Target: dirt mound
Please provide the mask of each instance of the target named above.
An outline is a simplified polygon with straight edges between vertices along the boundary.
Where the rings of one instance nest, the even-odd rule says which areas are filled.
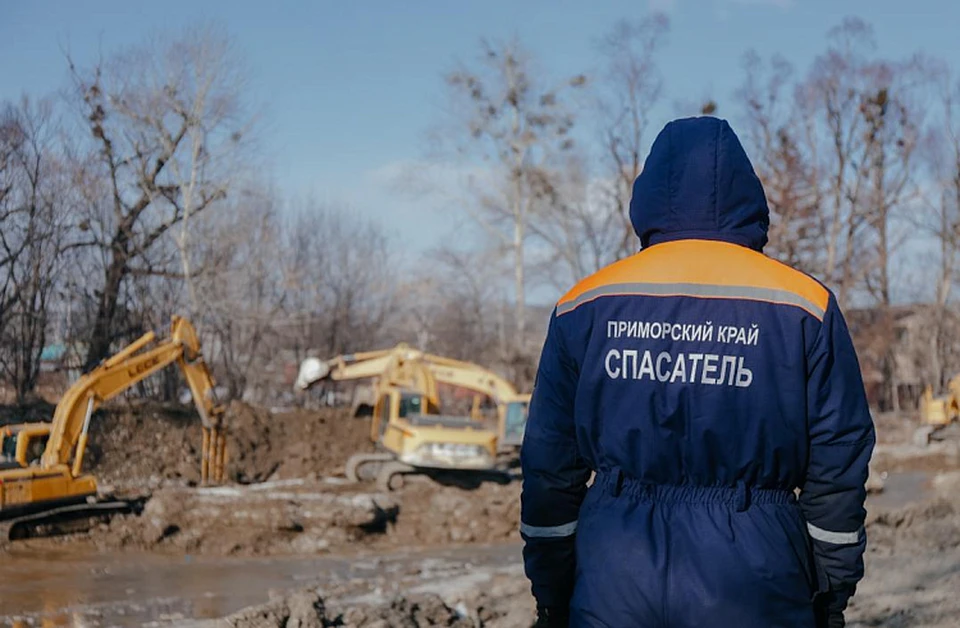
[[[400,501],[400,514],[388,534],[390,543],[401,545],[436,545],[480,542],[485,543],[519,539],[520,501],[520,483],[516,482],[506,485],[486,481],[470,491],[454,486],[444,486],[425,478],[417,478],[398,494]]]
[[[467,617],[460,616],[456,610],[448,607],[438,595],[428,595],[414,596],[410,598],[400,597],[385,605],[370,607],[353,606],[345,609],[328,608],[320,592],[308,590],[298,592],[287,597],[273,600],[264,605],[242,611],[224,620],[223,625],[235,628],[322,628],[327,626],[388,627],[448,626],[454,628],[470,628],[477,625]]]
[[[353,454],[360,451],[373,451],[373,445],[369,439],[370,419],[353,417],[348,409],[331,409],[275,413],[240,403],[232,403],[227,415],[229,422],[227,475],[237,482],[258,482],[267,480],[342,475],[345,462]]]
[[[275,413],[234,401],[227,410],[227,476],[230,481],[245,483],[269,480],[342,474],[344,462],[353,452],[371,450],[368,420],[352,418],[347,410],[291,411]],[[104,483],[119,488],[154,488],[167,484],[195,484],[199,482],[201,431],[198,417],[191,407],[150,404],[131,408],[115,407],[98,414],[91,426],[88,466]]]
[[[134,407],[113,406],[98,413],[92,419],[85,468],[96,475],[101,484],[122,489],[158,486],[163,481],[176,480],[185,483],[197,483],[200,478],[200,445],[201,437],[199,421],[194,411],[185,407],[147,404]]]
[[[197,488],[169,487],[158,489],[146,503],[142,515],[115,516],[110,522],[78,536],[36,540],[38,545],[62,542],[79,543],[85,541],[99,550],[136,550],[213,555],[313,555],[362,543],[366,537],[381,537],[397,516],[398,504],[391,496],[296,480],[271,482],[247,486]]]
[[[279,480],[249,485],[199,488],[167,486],[155,490],[140,515],[116,516],[112,521],[78,536],[36,543],[90,543],[99,550],[140,550],[211,555],[312,555],[363,547],[380,552],[397,548],[519,541],[519,483],[506,486],[487,483],[472,491],[438,485],[426,479],[392,494],[371,492],[372,486],[309,480]]]
[[[387,601],[374,596],[340,598],[317,588],[303,590],[284,596],[275,596],[266,604],[246,609],[217,622],[218,626],[234,628],[320,628],[326,626],[341,626],[357,628],[385,628],[389,627],[416,628],[423,626],[446,626],[454,628],[513,628],[531,626],[535,613],[527,582],[520,572],[485,577],[482,589],[473,581],[447,587],[443,595],[432,592],[421,592],[417,586]]]

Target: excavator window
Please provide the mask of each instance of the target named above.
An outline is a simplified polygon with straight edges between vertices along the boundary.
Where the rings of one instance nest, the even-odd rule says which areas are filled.
[[[419,415],[424,414],[421,394],[402,394],[400,401],[399,416],[403,418],[409,415]]]
[[[505,421],[505,432],[507,436],[522,437],[525,428],[527,409],[527,404],[523,402],[510,402],[507,406]]]
[[[17,436],[12,434],[5,434],[2,441],[2,449],[0,449],[0,458],[7,461],[14,460],[16,456]]]
[[[47,442],[49,439],[49,435],[43,435],[41,436],[36,436],[29,441],[26,452],[26,458],[27,464],[32,464],[35,462],[39,462],[44,452]]]

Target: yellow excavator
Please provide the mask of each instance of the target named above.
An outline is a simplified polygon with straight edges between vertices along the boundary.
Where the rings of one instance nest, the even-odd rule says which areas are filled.
[[[402,345],[390,350],[338,357],[325,362],[304,361],[296,387],[303,390],[323,380],[338,381],[376,377],[375,398],[369,438],[378,446],[379,452],[354,454],[346,463],[345,474],[352,481],[375,480],[380,490],[389,491],[401,487],[405,475],[417,473],[432,475],[452,472],[479,477],[485,475],[504,477],[505,467],[498,458],[499,430],[485,424],[482,415],[478,415],[478,398],[487,394],[491,385],[481,377],[480,367],[422,353]],[[438,386],[440,382],[462,387],[481,393],[475,399],[470,416],[441,413]]]
[[[950,380],[947,385],[947,394],[935,398],[931,385],[926,387],[921,397],[919,406],[921,425],[914,433],[914,443],[923,446],[927,445],[934,440],[941,440],[945,437],[950,436],[950,432],[958,432],[957,427],[960,423],[960,374]],[[960,435],[952,434],[955,438]]]
[[[522,441],[530,398],[530,393],[519,393],[511,383],[497,374],[474,363],[463,361],[423,352],[402,343],[389,349],[340,355],[325,361],[314,358],[306,358],[301,364],[295,385],[297,389],[303,391],[323,381],[341,381],[380,378],[396,360],[417,361],[427,368],[436,382],[475,393],[470,414],[477,421],[483,420],[482,403],[487,399],[495,403],[499,449],[516,453]],[[362,395],[353,404],[356,412],[363,405],[373,406],[373,400]]]
[[[65,393],[57,406],[51,423],[25,423],[0,427],[0,520],[8,538],[30,536],[32,530],[63,522],[131,510],[131,502],[120,500],[97,501],[98,488],[95,477],[82,471],[91,418],[98,407],[147,377],[174,363],[179,366],[188,384],[202,423],[201,479],[204,485],[223,481],[225,454],[224,407],[218,403],[214,391],[214,381],[203,359],[195,329],[186,319],[173,316],[170,337],[158,342],[154,333],[149,332],[78,379]]]

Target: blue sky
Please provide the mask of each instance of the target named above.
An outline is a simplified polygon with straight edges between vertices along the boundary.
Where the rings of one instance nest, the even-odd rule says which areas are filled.
[[[398,195],[393,174],[426,155],[425,135],[444,103],[441,75],[459,60],[470,60],[481,37],[506,38],[516,34],[539,58],[544,70],[560,76],[596,66],[595,41],[620,17],[641,17],[651,10],[661,10],[671,17],[671,30],[660,60],[668,91],[656,127],[678,112],[673,103],[711,96],[723,106],[741,79],[740,59],[752,47],[765,57],[779,51],[802,69],[824,47],[825,33],[847,15],[859,15],[873,24],[882,55],[896,57],[920,50],[946,59],[960,69],[960,4],[949,0],[611,0],[604,1],[540,0],[376,0],[297,2],[238,0],[233,2],[165,1],[150,3],[124,1],[66,2],[0,0],[0,100],[48,93],[66,84],[63,50],[68,48],[81,64],[158,31],[176,29],[200,20],[220,22],[235,39],[249,68],[251,101],[262,106],[263,144],[274,180],[289,195],[345,204],[400,234],[413,249],[427,248],[441,236],[467,227],[454,219],[462,212],[435,199]]]

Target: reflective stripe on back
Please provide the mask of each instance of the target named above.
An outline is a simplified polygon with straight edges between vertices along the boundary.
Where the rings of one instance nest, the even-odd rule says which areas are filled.
[[[761,301],[797,306],[822,319],[825,313],[824,308],[802,296],[787,290],[772,288],[683,283],[671,284],[649,283],[627,283],[602,286],[584,292],[571,301],[558,305],[556,314],[561,315],[573,310],[587,302],[603,296],[628,295],[671,296],[687,296],[703,298],[726,298]]]
[[[667,296],[687,296],[695,298],[726,298],[758,301],[797,307],[822,320],[829,300],[829,292],[813,279],[760,253],[735,244],[702,240],[681,240],[652,246],[631,257],[612,264],[577,284],[557,303],[557,314],[562,315],[573,311],[584,304],[606,296],[631,295]]]

